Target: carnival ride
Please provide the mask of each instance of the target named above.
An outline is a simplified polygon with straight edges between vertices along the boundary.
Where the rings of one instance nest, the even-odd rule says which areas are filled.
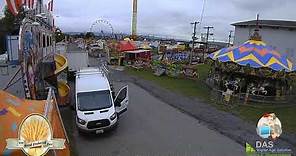
[[[56,80],[58,82],[55,87],[56,87],[60,95],[58,98],[59,100],[59,104],[65,105],[69,100],[65,100],[70,97],[68,97],[70,89],[69,88],[64,81],[58,80],[59,75],[66,70],[68,65],[67,60],[64,56],[54,53],[54,44],[53,33],[52,29],[39,25],[32,25],[33,21],[29,18],[25,18],[23,23],[25,23],[21,26],[20,35],[20,49],[21,63],[24,82],[24,87],[27,99],[43,99],[45,95],[45,91],[49,84],[54,85]],[[44,68],[47,63],[48,68]]]
[[[296,69],[294,64],[285,56],[275,50],[270,46],[267,45],[261,38],[257,30],[251,38],[243,44],[237,47],[224,48],[208,55],[208,60],[212,66],[209,76],[208,83],[213,87],[219,90],[225,91],[231,91],[232,94],[244,94],[245,98],[249,98],[249,95],[256,99],[252,101],[261,102],[276,101],[289,102],[288,98],[294,94],[292,84],[296,77],[295,74]],[[267,96],[269,100],[265,101]],[[261,96],[264,100],[260,100]]]
[[[96,35],[101,37],[102,38],[109,37],[113,38],[114,34],[114,30],[112,24],[108,21],[103,19],[99,19],[92,23],[92,24],[90,28],[90,32],[92,32]]]
[[[69,98],[70,92],[70,88],[65,80],[58,80],[57,89],[58,87],[59,99],[59,104],[61,105],[65,105],[69,103],[70,101],[70,96]],[[64,55],[59,54],[55,54],[55,63],[56,69],[54,73],[55,76],[57,76],[59,75],[68,68],[68,62]]]
[[[54,24],[51,12],[53,10],[47,10],[45,5],[43,5],[43,1],[37,1],[34,4],[34,0],[30,1],[30,7],[26,6],[28,1],[16,0],[7,0],[7,4],[10,11],[16,16],[22,7],[26,8],[24,12],[25,16],[20,27],[19,36],[19,53],[20,69],[13,76],[8,84],[10,84],[19,72],[21,70],[21,78],[23,81],[24,94],[25,100],[16,97],[4,91],[0,91],[0,130],[1,132],[0,155],[23,155],[22,150],[10,150],[5,147],[6,145],[5,141],[9,138],[18,138],[18,130],[21,125],[22,120],[31,114],[37,113],[47,118],[52,125],[53,137],[65,139],[66,141],[66,145],[65,149],[59,150],[50,150],[47,155],[70,155],[69,142],[60,114],[58,105],[62,103],[62,98],[69,94],[69,87],[63,82],[58,81],[60,76],[67,67],[67,61],[63,56],[55,54]],[[59,91],[58,102],[56,98],[54,91],[56,89]],[[36,136],[36,130],[31,129],[29,132]],[[12,126],[10,128],[1,129],[8,126]],[[10,86],[12,85],[7,85],[4,90]],[[36,142],[40,140],[32,140]]]

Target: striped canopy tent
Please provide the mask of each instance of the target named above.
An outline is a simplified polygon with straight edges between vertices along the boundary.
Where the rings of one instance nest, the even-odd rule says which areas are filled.
[[[15,16],[18,14],[21,9],[22,6],[24,6],[28,8],[28,9],[32,9],[36,8],[37,1],[35,0],[6,0],[6,3],[8,8],[11,13]]]
[[[249,66],[253,68],[260,68],[265,67],[271,69],[275,71],[280,71],[291,72],[296,71],[296,69],[292,62],[285,56],[281,55],[280,53],[276,51],[270,46],[266,45],[266,43],[261,40],[251,38],[251,39],[246,42],[238,47],[234,48],[232,47],[228,48],[224,48],[208,55],[208,57],[214,60],[218,60],[220,62],[233,62],[242,66]]]

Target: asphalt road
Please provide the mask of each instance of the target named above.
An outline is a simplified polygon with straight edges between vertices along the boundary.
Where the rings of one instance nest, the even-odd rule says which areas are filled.
[[[10,64],[10,66],[6,68],[7,67],[1,67],[0,70],[0,88],[3,89],[5,88],[11,79],[19,69],[20,68],[19,64],[18,66],[11,66]],[[6,91],[16,96],[21,98],[25,98],[25,96],[22,79],[19,79],[23,76],[22,75],[20,71],[15,77],[12,82],[11,84],[12,84]]]
[[[118,128],[114,131],[103,134],[95,135],[82,135],[78,133],[75,124],[75,112],[69,108],[64,108],[61,110],[63,117],[65,126],[69,134],[72,145],[75,149],[75,153],[82,156],[97,155],[125,155],[129,156],[138,155],[180,155],[184,156],[188,155],[201,156],[215,156],[219,155],[228,156],[237,156],[244,155],[244,148],[239,144],[217,132],[211,130],[194,118],[176,109],[156,98],[140,87],[132,83],[126,83],[117,81],[121,79],[117,77],[113,83],[116,90],[125,85],[129,85],[129,95],[130,101],[128,110],[120,119]],[[96,66],[99,61],[93,58],[90,58],[91,64]]]
[[[195,119],[179,111],[154,97],[144,90],[137,86],[131,83],[126,84],[124,83],[116,82],[114,84],[117,89],[121,86],[128,85],[130,101],[128,110],[120,119],[118,128],[115,131],[99,135],[83,135],[79,134],[74,124],[75,124],[74,112],[69,113],[70,109],[63,110],[63,114],[68,113],[68,120],[66,123],[66,128],[71,127],[72,140],[75,144],[78,155],[84,156],[93,155],[191,155],[214,156],[220,155],[227,156],[234,156],[244,155],[243,153],[244,149],[240,145],[226,137],[212,130],[201,124]]]

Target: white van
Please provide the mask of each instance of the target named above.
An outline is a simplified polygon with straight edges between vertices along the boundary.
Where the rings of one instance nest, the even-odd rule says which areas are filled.
[[[101,69],[95,68],[87,68],[77,72],[76,77],[76,86],[75,97],[76,103],[75,107],[76,111],[76,122],[79,132],[91,132],[102,133],[107,130],[111,129],[117,126],[118,118],[121,114],[127,111],[128,99],[128,86],[123,87],[118,93],[116,97],[114,98],[113,90],[109,83],[108,79],[105,74]]]

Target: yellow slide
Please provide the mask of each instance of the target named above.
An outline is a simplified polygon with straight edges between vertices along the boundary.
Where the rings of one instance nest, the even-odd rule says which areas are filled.
[[[68,67],[68,62],[66,58],[67,57],[63,57],[65,56],[59,54],[55,54],[55,59],[54,57],[55,61],[56,67],[55,75],[58,75]]]
[[[62,105],[66,105],[70,100],[70,88],[66,82],[58,80],[58,86],[59,100],[59,104]],[[55,75],[57,76],[63,72],[63,71],[67,69],[68,65],[67,59],[62,55],[58,54],[55,54],[55,60],[56,68]]]

